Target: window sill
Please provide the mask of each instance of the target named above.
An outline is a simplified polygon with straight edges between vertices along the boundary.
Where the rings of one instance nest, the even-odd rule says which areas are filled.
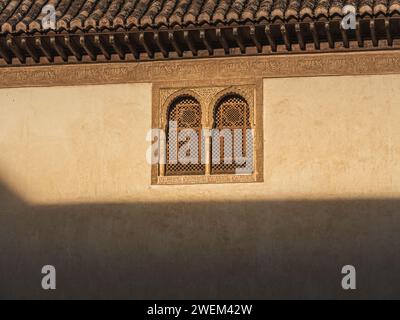
[[[152,185],[178,185],[201,184],[213,184],[236,183],[246,183],[263,182],[262,176],[256,173],[251,174],[242,174],[226,175],[222,174],[208,175],[198,175],[176,176],[158,176],[156,181],[153,181]]]

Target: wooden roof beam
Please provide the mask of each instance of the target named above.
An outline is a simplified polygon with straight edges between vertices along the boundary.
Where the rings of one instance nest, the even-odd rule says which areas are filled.
[[[291,51],[292,50],[291,45],[290,39],[289,39],[287,31],[285,24],[282,24],[280,27],[280,29],[287,51]]]
[[[264,30],[270,46],[272,51],[275,52],[277,51],[277,46],[272,34],[271,30],[269,25],[266,25]]]
[[[121,60],[125,60],[125,54],[123,49],[117,37],[113,35],[110,35],[109,38],[109,42],[115,51],[118,55]]]
[[[94,47],[90,42],[90,40],[88,36],[84,36],[82,34],[79,38],[79,41],[80,45],[85,51],[92,61],[96,61],[97,60],[97,56],[96,51]]]
[[[54,62],[54,56],[52,55],[50,47],[48,46],[46,42],[41,36],[35,38],[35,44],[43,53],[46,57],[49,62]]]
[[[375,23],[375,19],[374,21],[373,19],[369,21],[370,32],[371,34],[371,39],[374,47],[377,47],[378,45],[378,40],[376,34]]]
[[[391,32],[390,21],[389,19],[385,19],[385,27],[387,42],[389,46],[392,46],[393,44],[393,40]]]
[[[26,62],[26,58],[20,47],[18,45],[15,38],[11,36],[10,36],[6,39],[6,43],[8,47],[14,54],[18,59],[20,62],[24,64]]]
[[[64,37],[64,41],[67,48],[68,48],[78,61],[81,61],[82,59],[82,54],[81,54],[79,49],[75,44],[71,36],[69,35],[65,35]]]
[[[147,42],[144,31],[139,35],[139,40],[142,45],[144,48],[149,58],[152,59],[154,58],[154,52],[151,48]]]
[[[2,57],[7,64],[12,64],[12,57],[10,53],[9,54],[8,49],[5,43],[5,38],[3,43],[2,39],[0,37],[0,57]]]
[[[330,48],[333,49],[335,48],[335,44],[333,38],[331,30],[331,26],[329,21],[324,24],[326,36],[327,36],[328,43]]]
[[[214,52],[214,51],[211,44],[208,39],[207,34],[205,30],[200,30],[200,38],[203,42],[203,43],[207,50],[210,56],[212,56]]]
[[[358,44],[359,47],[363,47],[364,45],[364,44],[361,33],[359,21],[356,21],[356,37]]]
[[[339,28],[340,28],[343,44],[343,45],[345,48],[349,48],[349,42],[347,32],[348,31],[340,26]]]
[[[135,59],[139,59],[140,55],[140,53],[134,40],[131,34],[125,34],[123,39],[125,44],[128,48],[135,58]]]
[[[229,46],[222,29],[221,28],[217,28],[216,31],[216,35],[220,43],[224,50],[225,54],[229,54],[230,51]]]
[[[190,51],[192,52],[193,56],[197,56],[198,52],[198,51],[195,45],[192,37],[190,32],[186,30],[185,32],[184,30],[184,37],[185,41],[188,46]]]
[[[305,50],[305,43],[301,29],[301,27],[299,23],[296,23],[295,26],[295,30],[298,42],[301,50]]]
[[[32,38],[30,37],[22,37],[21,40],[21,45],[24,50],[27,51],[30,56],[33,59],[35,63],[39,63],[40,61],[40,56],[36,49],[34,45],[32,45]]]
[[[243,40],[241,36],[237,27],[233,28],[233,36],[236,41],[236,42],[239,47],[242,54],[245,54],[246,52],[246,48],[243,42]]]
[[[177,41],[175,37],[175,35],[174,31],[169,31],[168,36],[169,41],[171,42],[174,49],[178,56],[181,57],[183,56],[183,51]]]
[[[168,58],[169,54],[168,50],[167,50],[162,42],[158,31],[154,33],[154,39],[164,58]]]
[[[316,29],[316,26],[314,22],[311,22],[309,25],[311,33],[313,38],[314,44],[315,49],[318,50],[320,49],[320,41],[318,33]]]
[[[55,36],[51,36],[50,39],[50,43],[53,48],[58,54],[62,59],[65,62],[69,61],[68,60],[68,55],[66,51],[63,47],[59,42],[60,38]]]
[[[250,26],[250,36],[257,49],[258,54],[259,53],[262,53],[263,48],[260,40],[258,36],[257,37],[256,28],[254,26]]]
[[[94,43],[97,47],[101,51],[103,55],[106,60],[110,60],[111,58],[111,56],[108,49],[107,49],[106,45],[102,36],[96,35],[94,37]]]

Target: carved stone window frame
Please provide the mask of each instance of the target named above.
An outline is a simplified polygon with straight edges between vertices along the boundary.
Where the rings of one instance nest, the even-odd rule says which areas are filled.
[[[167,83],[153,83],[152,129],[166,129],[167,123],[168,111],[171,104],[174,100],[180,96],[189,95],[198,100],[202,108],[202,127],[210,129],[213,127],[213,117],[214,109],[220,100],[224,97],[230,94],[238,94],[244,98],[248,104],[250,109],[250,119],[253,130],[254,128],[253,147],[253,173],[240,175],[232,174],[219,174],[211,175],[209,171],[204,175],[167,176],[160,174],[159,164],[152,165],[151,172],[151,183],[154,185],[170,185],[203,184],[238,183],[246,183],[263,182],[263,81],[260,79],[244,80],[236,79],[232,80],[206,81],[207,80],[198,81],[174,81]]]

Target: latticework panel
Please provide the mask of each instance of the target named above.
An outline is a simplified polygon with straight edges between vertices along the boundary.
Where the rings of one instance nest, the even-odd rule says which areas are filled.
[[[184,96],[177,99],[171,106],[169,110],[168,117],[167,144],[167,161],[165,175],[200,175],[205,174],[205,165],[201,162],[204,145],[202,141],[201,108],[199,102],[191,96]],[[170,129],[177,128],[175,133]],[[180,135],[185,138],[181,142]]]
[[[235,174],[237,169],[249,167],[248,161],[252,161],[252,149],[253,140],[249,129],[251,129],[250,118],[250,112],[249,107],[245,99],[238,95],[230,95],[223,98],[214,110],[214,130],[212,136],[212,159],[211,174]]]

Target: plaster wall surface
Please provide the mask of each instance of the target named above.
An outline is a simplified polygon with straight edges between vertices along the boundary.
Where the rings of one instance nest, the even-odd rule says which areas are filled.
[[[336,297],[349,298],[394,297],[400,295],[399,260],[400,233],[399,202],[400,108],[400,75],[264,79],[264,183],[173,186],[150,186],[150,167],[144,158],[149,144],[145,139],[151,123],[151,84],[133,84],[40,88],[0,89],[0,176],[2,183],[0,194],[0,298],[41,298],[327,298]],[[341,267],[346,264],[354,264],[358,271],[359,290],[346,293],[340,288]],[[58,271],[58,290],[45,293],[40,287],[41,267],[46,264],[54,264]]]
[[[399,163],[400,147],[400,110],[397,105],[400,100],[400,77],[395,75],[385,76],[327,77],[268,79],[264,80],[264,183],[219,185],[150,186],[150,167],[146,160],[146,151],[150,144],[145,138],[151,124],[151,84],[131,84],[96,86],[8,89],[0,89],[0,175],[5,182],[27,201],[38,204],[53,204],[77,202],[134,202],[196,200],[224,200],[237,199],[260,200],[293,198],[366,197],[393,197],[400,193]]]

